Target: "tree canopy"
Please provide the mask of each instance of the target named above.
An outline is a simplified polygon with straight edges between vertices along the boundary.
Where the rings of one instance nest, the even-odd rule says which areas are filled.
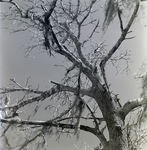
[[[51,135],[56,134],[59,136],[64,133],[68,135],[75,134],[78,140],[80,134],[80,130],[91,133],[98,138],[98,147],[95,149],[108,150],[131,150],[139,147],[139,142],[145,140],[140,136],[135,137],[136,129],[140,129],[144,136],[147,134],[141,130],[140,125],[146,116],[146,76],[143,77],[142,93],[139,98],[127,101],[123,106],[120,99],[118,98],[118,94],[111,90],[111,86],[108,81],[107,66],[110,61],[114,66],[120,60],[125,60],[128,64],[128,51],[123,52],[116,57],[116,52],[121,51],[120,47],[122,43],[133,38],[129,36],[131,27],[138,14],[141,2],[138,0],[126,1],[128,0],[109,0],[105,2],[98,0],[87,1],[75,0],[54,0],[50,1],[36,0],[23,0],[23,2],[11,0],[1,0],[2,5],[7,3],[8,10],[2,13],[2,20],[14,23],[13,33],[22,32],[31,32],[30,42],[26,49],[27,56],[31,56],[32,52],[37,50],[41,52],[45,52],[49,57],[54,57],[61,56],[64,60],[63,64],[59,65],[64,68],[64,76],[61,82],[50,81],[52,87],[41,90],[39,87],[33,88],[29,84],[29,78],[25,85],[21,85],[15,78],[10,79],[12,85],[8,87],[1,87],[1,102],[2,106],[0,108],[2,116],[0,120],[3,126],[1,137],[5,143],[4,148],[10,148],[14,147],[19,150],[26,149],[47,149],[47,140]],[[102,34],[106,34],[108,26],[113,22],[116,17],[119,22],[120,35],[112,47],[107,47],[105,40],[101,41]],[[140,110],[143,109],[138,116],[139,119],[128,122],[128,114],[136,109]],[[14,144],[9,133],[12,131],[17,132],[18,138]],[[41,109],[44,111],[42,120],[36,120],[34,119],[38,112],[41,113]],[[104,19],[101,17],[103,15]]]

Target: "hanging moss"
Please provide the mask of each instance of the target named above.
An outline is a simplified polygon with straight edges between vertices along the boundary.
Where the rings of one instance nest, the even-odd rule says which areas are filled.
[[[105,31],[110,24],[114,19],[116,16],[118,12],[118,8],[120,8],[124,13],[124,10],[128,10],[130,11],[133,7],[136,2],[136,0],[107,0],[105,6],[105,10],[104,8],[105,14],[104,13],[105,17],[103,24],[103,29],[104,33]]]
[[[118,2],[114,0],[111,0],[107,1],[107,2],[105,6],[105,19],[103,25],[103,31],[107,30],[106,29],[114,18],[116,16],[118,8]]]

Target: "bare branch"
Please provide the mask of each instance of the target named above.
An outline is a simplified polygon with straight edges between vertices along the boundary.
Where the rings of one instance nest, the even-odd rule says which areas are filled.
[[[15,124],[19,125],[17,124],[24,125],[30,125],[43,126],[56,127],[64,129],[75,129],[75,125],[69,124],[60,123],[45,121],[32,121],[24,120],[8,119],[0,119],[0,122],[9,124],[11,125]],[[82,125],[80,125],[80,129],[84,131],[86,131],[94,134],[95,136],[96,134],[96,133],[95,129],[88,126]]]
[[[45,24],[44,23],[43,19],[39,16],[32,12],[29,11],[33,9],[34,8],[28,8],[24,13],[22,9],[21,11],[21,8],[16,4],[18,3],[14,3],[16,2],[10,0],[10,1],[1,0],[0,2],[8,3],[16,7],[16,9],[19,13],[21,17],[21,18],[25,19],[29,19],[33,22],[35,23],[36,20],[40,22],[41,24]]]
[[[93,117],[95,125],[95,129],[97,130],[97,136],[102,144],[104,148],[108,146],[108,143],[105,137],[101,131],[100,132],[99,125],[95,116],[93,112],[89,106],[88,105],[87,103],[86,106],[90,112],[92,117]]]
[[[10,0],[9,1],[5,0],[1,0],[0,2],[8,3],[14,5],[20,14],[22,18],[23,17],[22,12],[20,8],[14,1]]]
[[[43,92],[44,91],[35,90],[28,88],[0,88],[0,90],[2,90],[2,92],[0,92],[0,94],[8,93],[12,93],[18,91],[24,91],[29,93],[42,94]]]
[[[92,38],[93,34],[95,33],[97,28],[98,28],[99,24],[99,20],[98,20],[94,28],[89,37],[90,38]]]
[[[46,12],[45,13],[45,20],[48,20],[50,17],[52,13],[56,6],[56,4],[58,0],[53,0],[51,5],[50,6],[49,10]]]
[[[121,16],[122,12],[118,7],[118,15],[120,23],[120,28],[123,33],[124,28],[123,30],[123,24]]]
[[[83,23],[87,18],[90,14],[92,7],[96,1],[97,0],[92,0],[90,6],[86,9],[89,9],[86,14],[83,18],[79,23],[80,28]]]
[[[144,106],[142,105],[146,104],[146,99],[140,98],[132,100],[131,100],[125,103],[123,107],[119,110],[119,112],[123,119],[125,119],[126,115],[130,112],[135,108],[139,107],[140,106]]]
[[[72,115],[71,117],[67,117],[63,118],[57,120],[57,122],[61,122],[62,121],[73,119]],[[96,117],[95,118],[98,122],[99,126],[104,120],[105,122],[104,118]],[[93,117],[86,117],[82,116],[81,119],[88,120],[93,120]],[[77,116],[73,117],[76,118],[77,118]]]
[[[108,83],[106,78],[105,71],[105,67],[107,62],[112,56],[116,51],[121,44],[125,39],[128,32],[133,22],[136,17],[139,7],[139,3],[140,4],[138,0],[136,3],[136,4],[135,8],[129,21],[125,28],[124,28],[120,37],[117,41],[116,43],[109,52],[102,60],[100,64],[101,72],[107,88],[109,89]]]
[[[75,36],[70,30],[66,23],[65,22],[64,26],[66,29],[66,31],[67,33],[74,43],[77,49],[77,54],[78,52],[79,57],[83,63],[87,66],[92,70],[93,70],[93,68],[91,64],[87,61],[82,52],[81,48],[81,44],[78,39],[79,38]]]
[[[27,138],[26,140],[21,146],[18,150],[21,150],[26,147],[30,144],[36,139],[38,138],[36,137],[40,137],[42,135],[42,131],[38,132],[35,136],[28,140]]]
[[[57,86],[53,87],[49,90],[44,92],[41,92],[41,95],[33,98],[30,98],[24,101],[20,102],[17,104],[16,104],[9,106],[5,107],[1,107],[0,110],[11,109],[16,110],[29,104],[34,102],[41,101],[42,101],[47,98],[56,93],[58,93],[62,91],[67,91],[75,93],[77,89],[77,88],[72,87],[68,86],[63,86],[65,85],[58,84]],[[90,94],[89,91],[90,90],[82,89],[81,90],[81,94],[89,96],[88,95]],[[22,89],[19,91],[23,91]],[[14,90],[12,89],[11,89],[12,91]],[[26,91],[25,89],[24,91]],[[37,94],[39,94],[38,92]]]
[[[55,51],[60,54],[65,56],[65,57],[69,59],[67,60],[70,60],[73,64],[79,68],[80,67],[81,67],[81,71],[89,78],[92,83],[95,83],[96,81],[95,82],[96,78],[94,77],[93,79],[93,73],[89,68],[85,67],[88,66],[89,62],[86,66],[81,65],[81,61],[76,59],[71,53],[67,52],[65,46],[61,46],[59,42],[59,46],[60,50]]]

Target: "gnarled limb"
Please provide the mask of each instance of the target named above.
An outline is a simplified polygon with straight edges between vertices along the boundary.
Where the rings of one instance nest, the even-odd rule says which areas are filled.
[[[134,109],[140,106],[144,106],[142,105],[146,104],[147,99],[146,101],[145,97],[143,100],[143,98],[139,98],[137,99],[129,100],[129,101],[125,103],[123,107],[119,110],[119,112],[122,117],[122,119],[125,119],[126,115],[132,111]]]

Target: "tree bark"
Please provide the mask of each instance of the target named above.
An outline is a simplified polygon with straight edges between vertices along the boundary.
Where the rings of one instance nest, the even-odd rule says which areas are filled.
[[[92,92],[94,97],[100,108],[103,115],[104,119],[106,122],[109,134],[109,139],[108,150],[127,150],[127,141],[125,136],[126,136],[124,129],[125,124],[124,123],[124,119],[119,112],[118,106],[117,108],[116,105],[118,105],[110,95],[110,93],[108,91],[104,92],[100,91],[98,87],[97,90],[96,90]]]
[[[109,141],[110,139],[109,144],[110,150],[127,150],[128,148],[127,140],[125,132],[123,127],[125,126],[121,126],[122,123],[120,119],[120,123],[118,127],[116,125],[115,128],[112,124],[112,129],[109,129]],[[118,117],[117,119],[119,119]]]

